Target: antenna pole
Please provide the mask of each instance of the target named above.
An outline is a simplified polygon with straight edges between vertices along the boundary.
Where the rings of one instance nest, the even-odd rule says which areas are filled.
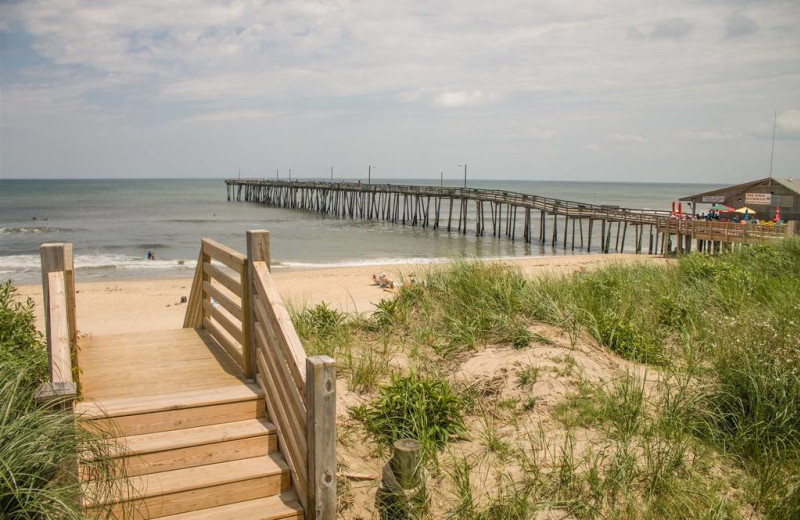
[[[773,170],[774,145],[775,143],[775,130],[776,126],[777,112],[775,111],[773,127],[772,145],[770,161],[770,167],[769,174],[770,182],[771,182]]]

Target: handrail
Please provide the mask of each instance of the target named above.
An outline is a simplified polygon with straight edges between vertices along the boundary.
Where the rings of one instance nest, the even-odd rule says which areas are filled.
[[[336,397],[335,362],[327,356],[307,357],[305,351],[269,272],[269,233],[265,231],[247,231],[247,257],[210,239],[203,238],[183,327],[206,328],[217,341],[242,365],[246,377],[253,378],[264,392],[267,411],[277,430],[278,448],[289,466],[297,495],[308,520],[333,520],[336,516],[336,448],[335,417]],[[232,343],[232,338],[241,345],[241,354]],[[212,296],[219,305],[211,305]]]
[[[314,520],[333,520],[336,516],[335,362],[327,356],[308,357],[293,325],[288,311],[282,301],[269,271],[270,251],[268,230],[247,232],[249,278],[252,285],[250,292],[251,298],[253,351],[256,380],[267,396],[266,404],[271,420],[276,423],[279,440],[279,448],[290,468],[299,499],[305,510],[306,518]]]
[[[249,294],[249,282],[246,256],[222,244],[204,237],[201,241],[200,251],[183,325],[184,328],[206,328],[212,336],[241,367],[246,378],[253,378],[253,371],[250,332],[250,315],[244,310],[248,308]]]
[[[72,244],[66,243],[42,244],[40,251],[42,270],[43,296],[43,305],[50,381],[38,389],[37,398],[42,401],[62,400],[65,406],[78,396],[76,345],[77,334],[75,312],[74,266]]]

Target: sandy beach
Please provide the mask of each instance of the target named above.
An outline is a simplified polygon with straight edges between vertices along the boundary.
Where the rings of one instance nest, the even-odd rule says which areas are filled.
[[[181,327],[185,311],[185,304],[180,304],[181,297],[189,295],[192,281],[190,277],[174,279],[154,279],[81,282],[79,277],[76,286],[77,327],[82,334],[104,334],[167,329]],[[423,271],[432,266],[416,264],[396,264],[392,265],[348,267],[317,269],[273,269],[273,276],[286,303],[299,307],[325,302],[335,308],[348,312],[371,312],[377,302],[392,295],[371,283],[371,274],[384,272],[394,279]],[[593,268],[613,262],[666,262],[664,258],[642,255],[598,255],[541,257],[502,260],[517,266],[532,277],[543,273],[562,273]],[[33,298],[36,305],[38,327],[43,330],[43,316],[41,312],[42,293],[39,285],[20,286],[20,296]]]

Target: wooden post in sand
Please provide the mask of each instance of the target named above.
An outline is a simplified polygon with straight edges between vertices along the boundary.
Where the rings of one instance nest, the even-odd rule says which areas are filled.
[[[427,501],[427,495],[426,476],[422,462],[421,442],[411,439],[400,439],[393,444],[393,456],[383,469],[382,480],[376,494],[376,504],[379,511],[381,520],[400,520],[418,518],[418,512],[423,509]]]

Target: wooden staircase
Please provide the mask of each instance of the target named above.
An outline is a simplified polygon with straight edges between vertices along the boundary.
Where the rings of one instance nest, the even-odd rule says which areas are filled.
[[[118,518],[220,519],[267,520],[304,518],[303,511],[293,491],[289,468],[277,448],[276,427],[265,418],[265,395],[251,380],[230,380],[229,374],[219,374],[227,386],[132,397],[97,398],[75,403],[75,411],[85,421],[82,426],[103,431],[115,438],[112,455],[123,465],[126,476],[118,495],[103,501]],[[129,335],[96,338],[88,341],[80,354],[86,364],[97,368],[85,379],[91,394],[97,395],[103,380],[101,358],[125,358],[129,349],[124,345],[141,345],[136,351],[145,358],[148,351],[163,351],[157,341],[152,341],[147,349]],[[159,363],[167,369],[176,364],[191,365],[208,364],[203,349],[209,348],[202,334],[190,329],[167,333],[183,336],[183,342],[164,350]],[[84,497],[96,496],[89,471],[80,471],[84,484]],[[85,505],[90,517],[101,505],[87,501]],[[215,384],[213,375],[207,374],[202,383]],[[170,382],[162,379],[150,385],[166,385]],[[165,333],[148,334],[151,339],[162,337]],[[116,374],[123,377],[124,372],[117,363]],[[122,392],[119,388],[101,393],[112,394]],[[185,339],[195,337],[194,343]]]
[[[270,520],[285,519],[334,520],[336,513],[335,361],[325,356],[307,357],[269,273],[269,236],[267,231],[248,231],[248,257],[209,239],[203,239],[183,328],[102,336],[78,336],[75,315],[74,267],[71,244],[43,244],[42,267],[50,379],[38,392],[39,401],[56,406],[72,406],[83,428],[100,431],[112,439],[108,454],[120,470],[108,491],[108,475],[94,475],[92,461],[84,459],[74,470],[82,485],[81,500],[89,518],[112,516],[117,519],[226,520]]]

